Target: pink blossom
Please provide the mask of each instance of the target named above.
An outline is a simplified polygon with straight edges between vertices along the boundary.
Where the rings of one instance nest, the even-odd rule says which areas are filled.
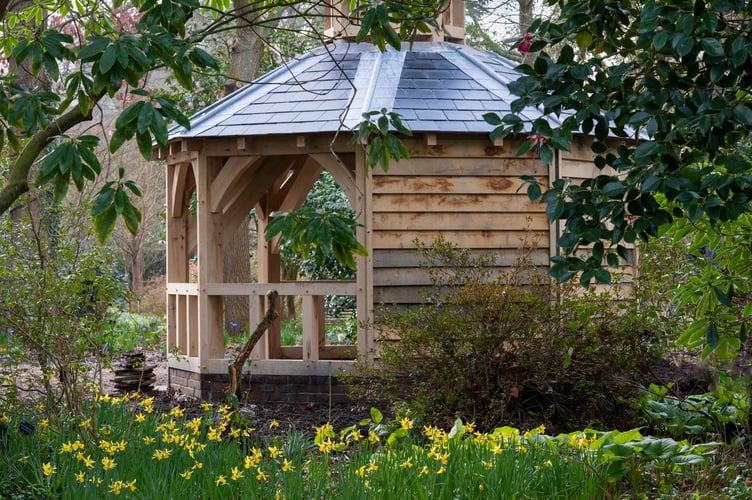
[[[519,44],[517,48],[518,52],[525,54],[531,51],[533,43],[533,36],[529,33],[525,33],[523,37],[523,41]]]

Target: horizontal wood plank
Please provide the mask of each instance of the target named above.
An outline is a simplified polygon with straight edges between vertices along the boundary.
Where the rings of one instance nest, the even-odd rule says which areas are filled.
[[[601,175],[614,175],[615,171],[610,168],[606,168],[600,170],[591,162],[571,160],[561,162],[559,173],[560,177],[565,178],[570,178],[577,181],[579,184],[579,180],[591,178]]]
[[[396,249],[392,250],[382,249],[378,249],[373,252],[373,263],[374,269],[379,268],[414,268],[426,266],[429,264],[422,255],[413,249]],[[469,251],[472,258],[477,258],[485,254],[494,255],[494,265],[507,267],[515,264],[520,257],[521,253],[517,248],[513,249],[481,249]],[[530,258],[533,264],[538,265],[548,265],[549,261],[548,246],[540,246],[530,252]],[[440,263],[433,264],[439,266]]]
[[[210,295],[264,295],[271,290],[275,290],[282,296],[336,295],[349,296],[357,295],[357,285],[355,281],[302,281],[300,282],[268,283],[210,283],[203,286],[204,291]]]
[[[527,230],[549,230],[549,223],[544,213],[514,213],[510,214],[465,212],[459,213],[451,212],[447,213],[441,212],[380,212],[373,215],[372,230]]]
[[[392,163],[386,172],[380,169],[373,169],[373,178],[385,175],[447,175],[470,176],[510,176],[517,177],[523,175],[543,176],[548,175],[549,167],[539,159],[529,158],[508,157],[496,158],[477,158],[473,159],[444,157],[435,158],[412,156],[410,159]]]
[[[505,195],[485,194],[421,194],[409,195],[387,194],[374,194],[372,203],[374,213],[381,212],[490,212],[497,213],[520,212],[542,212],[546,209],[544,204],[531,202],[526,194],[509,194]]]
[[[414,240],[418,240],[428,245],[440,236],[449,242],[470,249],[518,249],[524,241],[529,241],[535,237],[544,238],[547,233],[537,231],[411,231],[373,231],[373,247],[375,253],[379,249],[398,249],[402,248],[409,249],[415,247]]]
[[[428,269],[420,268],[374,268],[374,287],[381,287],[404,286],[431,286],[433,282],[429,273]],[[486,277],[489,280],[504,279],[512,274],[512,268],[508,267],[495,267],[487,270],[488,273]],[[542,266],[536,270],[541,276],[546,276],[547,266]],[[452,276],[451,270],[448,270],[447,277]],[[526,269],[522,273],[530,272],[530,270]]]
[[[431,194],[435,193],[460,194],[497,194],[506,193],[517,194],[524,191],[526,185],[519,177],[507,176],[439,176],[432,175],[420,176],[400,176],[382,175],[373,177],[373,192],[381,194],[399,194],[416,193]],[[544,186],[547,182],[547,177],[537,177],[538,181]]]

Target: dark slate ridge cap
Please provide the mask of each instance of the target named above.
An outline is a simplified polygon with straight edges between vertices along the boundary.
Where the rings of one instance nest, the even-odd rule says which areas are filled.
[[[384,108],[401,114],[406,125],[416,132],[489,133],[494,127],[481,118],[484,113],[493,112],[502,115],[509,112],[509,105],[516,97],[509,92],[507,85],[518,77],[515,63],[495,54],[452,43],[416,42],[397,51],[390,47],[383,53],[371,44],[338,42],[314,50],[278,68],[220,100],[191,117],[191,131],[177,125],[169,130],[170,140],[195,137],[224,137],[242,135],[266,135],[348,131],[361,121],[363,112]],[[524,121],[542,117],[540,109],[528,108],[519,114]],[[545,116],[554,127],[562,121],[552,116]],[[449,78],[444,81],[435,79],[437,75]],[[359,86],[355,92],[352,85]]]

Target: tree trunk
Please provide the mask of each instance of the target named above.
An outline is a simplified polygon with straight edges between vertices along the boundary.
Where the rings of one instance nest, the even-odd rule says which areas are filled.
[[[264,45],[261,37],[266,31],[259,28],[253,29],[243,23],[241,16],[230,56],[230,65],[225,86],[226,93],[230,93],[255,78],[263,55]],[[238,229],[225,249],[224,281],[228,283],[251,282],[249,227],[247,218]],[[241,296],[227,296],[224,303],[225,311],[225,328],[230,335],[246,333],[250,323],[248,298]],[[249,8],[248,0],[233,0],[233,9],[235,13],[240,13]],[[249,7],[254,7],[254,1]]]
[[[249,235],[249,222],[247,218],[240,226],[225,249],[224,260],[224,282],[246,283],[251,282],[250,250]],[[226,296],[224,304],[225,329],[232,336],[246,334],[250,325],[248,297],[242,296]]]
[[[528,30],[532,23],[533,19],[533,0],[518,0],[519,6],[519,29],[520,35],[524,35]]]

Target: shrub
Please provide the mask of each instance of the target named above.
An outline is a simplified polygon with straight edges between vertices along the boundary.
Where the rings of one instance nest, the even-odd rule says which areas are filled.
[[[433,424],[447,424],[441,419],[459,416],[475,420],[482,428],[490,429],[501,424],[526,425],[543,422],[554,428],[573,428],[588,424],[610,425],[631,415],[629,401],[637,396],[641,370],[656,356],[657,337],[652,331],[645,329],[635,306],[617,301],[609,295],[557,286],[532,264],[530,257],[533,245],[526,245],[514,267],[502,277],[491,278],[493,259],[489,256],[474,257],[467,251],[438,240],[430,248],[418,247],[425,261],[433,264],[429,271],[433,284],[427,304],[405,310],[381,310],[373,326],[380,332],[379,359],[376,363],[359,362],[354,374],[344,377],[356,400],[371,399],[396,403]]]
[[[165,316],[167,308],[166,301],[166,277],[165,275],[151,277],[145,284],[138,301],[139,308],[138,313],[156,316]]]
[[[127,288],[114,271],[113,258],[104,247],[86,245],[86,239],[74,235],[77,224],[70,219],[58,215],[52,209],[44,213],[48,220],[27,219],[14,221],[9,218],[0,219],[0,320],[0,329],[5,332],[9,348],[2,367],[5,378],[0,386],[0,408],[11,405],[21,392],[32,391],[26,394],[41,394],[44,398],[41,408],[48,411],[51,418],[64,404],[72,413],[81,410],[81,399],[89,385],[101,383],[101,370],[108,362],[108,353],[104,347],[110,332],[109,307],[118,302],[127,303]]]

